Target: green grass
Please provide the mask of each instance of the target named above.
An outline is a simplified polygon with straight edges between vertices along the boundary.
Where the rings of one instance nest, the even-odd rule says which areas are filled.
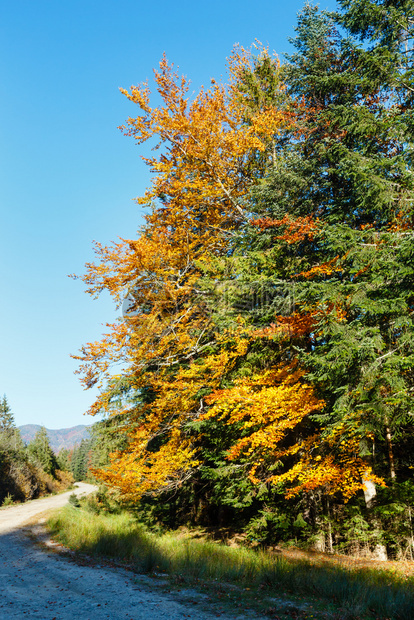
[[[128,512],[116,514],[101,513],[97,514],[69,506],[50,518],[48,526],[53,536],[67,547],[92,556],[103,557],[127,562],[139,573],[167,573],[174,580],[203,583],[235,584],[242,591],[250,590],[268,597],[289,593],[323,600],[329,605],[332,613],[330,617],[339,619],[366,618],[382,618],[391,620],[409,620],[414,618],[414,583],[412,578],[408,579],[387,571],[319,566],[302,561],[291,561],[279,556],[273,556],[265,551],[256,551],[246,548],[234,548],[175,532],[158,535],[149,531]]]

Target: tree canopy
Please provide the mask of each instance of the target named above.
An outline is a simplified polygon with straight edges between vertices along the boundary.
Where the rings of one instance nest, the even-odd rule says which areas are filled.
[[[163,57],[153,77],[162,104],[152,108],[148,83],[121,92],[138,107],[138,116],[129,118],[121,130],[139,143],[155,138],[155,156],[144,159],[154,174],[152,185],[137,202],[149,210],[138,238],[97,247],[98,262],[88,265],[84,279],[92,296],[107,289],[119,305],[128,296],[130,311],[98,342],[86,344],[78,356],[85,386],[100,385],[100,395],[90,411],[117,419],[123,439],[109,455],[109,463],[96,468],[95,475],[133,502],[174,492],[193,504],[201,498],[211,505],[251,508],[249,519],[277,496],[306,503],[309,515],[330,509],[329,498],[340,506],[364,494],[369,508],[378,487],[393,488],[408,481],[412,460],[405,448],[412,443],[413,369],[413,277],[414,273],[413,214],[412,30],[414,17],[413,2],[342,0],[340,14],[327,13],[307,4],[298,18],[293,52],[283,64],[264,47],[235,48],[229,60],[229,79],[225,85],[214,81],[191,99],[187,83]],[[123,372],[116,374],[111,369],[120,361]]]

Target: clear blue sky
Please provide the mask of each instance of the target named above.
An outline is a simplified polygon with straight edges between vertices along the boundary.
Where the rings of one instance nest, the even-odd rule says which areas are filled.
[[[149,79],[163,52],[191,79],[195,88],[225,74],[225,61],[236,41],[247,47],[257,38],[281,55],[291,50],[286,38],[294,35],[295,18],[303,3],[299,0],[250,2],[245,0],[178,1],[141,2],[129,0],[69,0],[17,0],[2,3],[0,10],[0,284],[0,395],[6,393],[17,424],[38,423],[52,429],[93,423],[94,419],[83,415],[95,396],[92,391],[84,391],[74,373],[78,364],[69,357],[85,343],[99,338],[106,322],[112,322],[118,314],[108,297],[95,301],[83,292],[83,283],[67,278],[69,273],[83,273],[84,263],[93,259],[92,240],[107,243],[120,237],[135,237],[143,214],[132,198],[142,194],[150,178],[132,139],[124,137],[116,127],[137,110],[118,90]],[[335,0],[321,1],[321,8],[335,9]]]

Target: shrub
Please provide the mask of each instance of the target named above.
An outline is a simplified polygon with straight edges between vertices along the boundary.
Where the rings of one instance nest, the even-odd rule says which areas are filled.
[[[6,506],[10,506],[14,504],[14,501],[12,496],[9,492],[5,498],[4,497],[3,504],[1,505]]]

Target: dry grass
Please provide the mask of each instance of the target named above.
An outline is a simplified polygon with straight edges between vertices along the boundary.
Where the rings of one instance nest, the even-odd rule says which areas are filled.
[[[174,580],[189,580],[206,583],[217,582],[237,585],[241,589],[254,589],[270,596],[279,596],[291,592],[307,597],[319,597],[340,611],[336,618],[386,618],[390,620],[408,620],[414,617],[414,581],[411,575],[379,569],[371,566],[354,564],[344,564],[345,558],[328,558],[319,554],[307,557],[290,554],[276,554],[239,547],[231,547],[199,538],[192,538],[189,532],[171,532],[159,535],[150,532],[129,513],[111,514],[104,513],[98,514],[72,507],[68,507],[50,519],[48,524],[53,536],[66,546],[90,555],[115,559],[126,562],[138,572],[149,573],[166,573]]]

